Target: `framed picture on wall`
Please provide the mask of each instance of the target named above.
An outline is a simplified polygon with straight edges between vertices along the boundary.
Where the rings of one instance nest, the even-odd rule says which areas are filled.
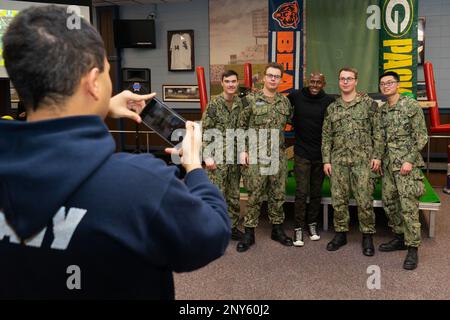
[[[162,87],[163,97],[163,101],[168,102],[200,102],[199,90],[197,85],[163,85]]]
[[[174,31],[168,31],[167,41],[168,45],[168,71],[193,71],[195,66],[194,51],[194,30],[176,30]]]

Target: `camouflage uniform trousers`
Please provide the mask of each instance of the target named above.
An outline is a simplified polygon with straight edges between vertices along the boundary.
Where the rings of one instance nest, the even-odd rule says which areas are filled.
[[[370,234],[375,234],[375,215],[373,209],[373,201],[374,183],[370,168],[370,164],[368,161],[367,164],[363,163],[350,165],[332,164],[331,181],[331,187],[332,203],[334,210],[334,226],[336,232],[345,232],[349,231],[349,224],[350,218],[348,206],[351,192],[352,191],[358,207],[359,230],[363,233]]]
[[[322,184],[324,179],[323,164],[321,160],[317,161],[312,161],[302,157],[295,155],[295,165],[294,167],[296,184],[295,203],[295,228],[301,227],[302,229],[306,229],[306,224],[317,223],[319,213],[321,209]],[[309,204],[307,204],[307,197],[309,194]]]
[[[239,165],[229,164],[219,164],[215,170],[207,170],[208,176],[212,183],[216,185],[221,191],[228,206],[228,214],[233,228],[238,226],[240,218],[240,180],[241,174]]]
[[[421,225],[419,221],[419,197],[424,194],[425,190],[421,174],[419,168],[413,168],[409,174],[401,176],[400,171],[394,171],[388,166],[384,168],[384,175],[382,181],[382,197],[384,209],[387,217],[389,225],[395,234],[404,234],[405,244],[412,247],[418,247],[421,242]]]
[[[261,206],[262,202],[265,200],[265,196],[267,196],[268,206],[268,213],[270,224],[282,224],[285,219],[285,215],[283,205],[285,201],[287,170],[287,161],[285,157],[280,157],[280,161],[278,171],[272,175],[261,175],[260,170],[261,164],[250,164],[245,170],[244,178],[244,183],[248,193],[247,212],[244,218],[244,227],[256,228],[258,224]]]

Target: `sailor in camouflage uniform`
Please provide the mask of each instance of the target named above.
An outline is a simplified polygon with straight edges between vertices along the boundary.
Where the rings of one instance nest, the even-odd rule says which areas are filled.
[[[226,137],[227,129],[233,130],[237,129],[239,116],[243,108],[242,100],[236,93],[239,87],[238,76],[236,72],[232,70],[226,70],[221,77],[221,84],[223,88],[223,92],[219,95],[211,99],[202,117],[202,126],[204,134],[204,140],[203,144],[205,149],[210,143],[215,141],[213,137],[210,141],[206,141],[205,137],[214,132],[207,130],[216,129],[221,136],[222,146],[221,150],[213,150],[220,153],[220,155],[212,153],[209,158],[205,156],[205,163],[209,179],[221,189],[228,206],[228,211],[232,226],[232,233],[231,238],[234,240],[241,240],[243,232],[238,229],[238,225],[240,220],[240,179],[241,175],[236,153],[236,147],[234,141],[227,141]],[[226,154],[227,142],[231,143],[234,150],[234,159],[228,159]]]
[[[411,270],[416,269],[418,262],[417,249],[421,241],[421,225],[419,221],[419,198],[425,192],[421,170],[424,165],[420,152],[427,143],[427,130],[423,113],[417,102],[413,99],[399,94],[399,77],[397,73],[390,71],[380,76],[380,91],[387,97],[387,101],[382,107],[381,112],[382,130],[385,141],[385,153],[383,157],[383,166],[382,195],[384,209],[389,220],[389,224],[395,235],[394,239],[389,242],[380,245],[379,250],[383,251],[408,250],[403,266],[404,269]]]
[[[284,67],[275,63],[271,63],[265,67],[264,88],[260,91],[246,96],[247,105],[241,115],[240,122],[242,129],[255,129],[258,136],[264,129],[268,130],[268,141],[258,141],[257,145],[249,143],[247,152],[241,152],[241,163],[246,167],[245,180],[248,193],[247,211],[244,221],[245,232],[242,241],[237,244],[237,252],[245,252],[255,241],[253,228],[257,227],[262,202],[267,198],[268,204],[268,214],[272,227],[271,238],[286,246],[292,246],[293,242],[285,233],[282,226],[285,218],[283,207],[285,199],[287,172],[287,162],[284,143],[284,128],[287,122],[292,120],[292,107],[288,99],[276,91],[280,85]],[[263,172],[274,164],[261,163],[261,154],[265,154],[273,161],[278,161],[276,170],[267,174]],[[271,144],[271,129],[274,129],[279,141]],[[250,160],[258,154],[258,164],[253,164]]]
[[[359,229],[363,233],[362,248],[363,254],[367,256],[375,255],[372,236],[375,232],[375,217],[373,209],[373,197],[374,185],[372,172],[380,171],[383,143],[380,128],[378,106],[372,99],[365,94],[356,93],[357,78],[358,74],[354,68],[342,68],[339,73],[339,84],[342,95],[328,107],[323,127],[322,138],[322,152],[325,175],[330,176],[331,184],[332,203],[334,210],[334,226],[336,235],[327,246],[327,251],[335,251],[347,243],[346,234],[349,229],[349,222],[350,218],[348,206],[351,192],[352,192],[358,206]]]

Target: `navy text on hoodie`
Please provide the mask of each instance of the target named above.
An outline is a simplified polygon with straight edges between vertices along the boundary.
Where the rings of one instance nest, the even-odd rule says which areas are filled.
[[[183,272],[197,269],[223,255],[230,239],[230,226],[226,205],[220,192],[209,180],[202,169],[196,169],[187,174],[183,182],[177,176],[177,168],[168,166],[162,161],[148,154],[142,155],[114,153],[114,142],[102,120],[95,116],[81,116],[26,123],[0,120],[0,299],[41,298],[106,298],[171,299],[175,298],[172,272]]]

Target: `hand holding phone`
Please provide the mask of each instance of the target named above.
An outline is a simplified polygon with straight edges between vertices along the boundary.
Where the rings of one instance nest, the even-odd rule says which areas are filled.
[[[183,165],[187,173],[195,169],[202,168],[200,158],[200,153],[202,145],[202,141],[201,138],[202,136],[199,124],[191,121],[186,121],[186,133],[185,137],[183,141],[181,150],[177,150],[176,148],[166,148],[165,151],[170,154],[176,154],[180,156],[181,164]]]
[[[128,118],[134,121],[140,123],[142,118],[138,115],[145,106],[146,102],[144,101],[154,98],[155,93],[144,95],[135,94],[128,90],[125,90],[110,99],[109,107],[108,116],[112,118]]]
[[[174,131],[178,129],[186,129],[186,120],[157,98],[152,98],[154,99],[150,100],[142,111],[140,115],[144,124],[154,131],[166,141],[173,146],[179,143],[181,136],[175,137],[173,134]]]

